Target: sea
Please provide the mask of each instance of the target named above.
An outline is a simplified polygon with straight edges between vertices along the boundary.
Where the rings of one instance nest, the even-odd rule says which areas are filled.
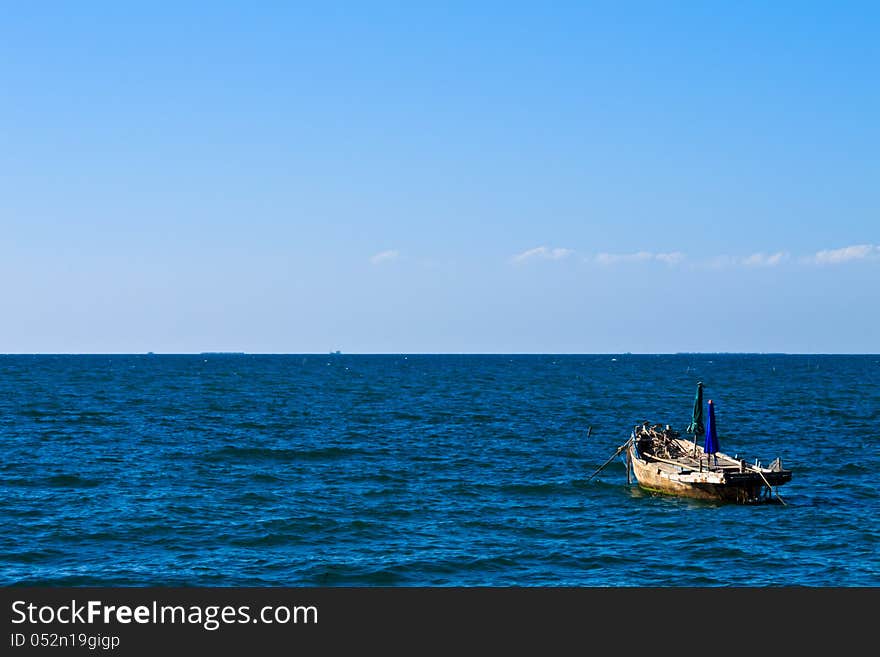
[[[880,459],[880,355],[695,354],[503,355],[334,354],[266,355],[207,353],[182,355],[0,355],[0,584],[46,586],[281,586],[872,587],[880,585],[880,528],[877,485]],[[794,478],[778,490],[781,502],[744,506],[657,495],[627,484],[624,462],[611,456],[640,422],[667,424],[683,432],[691,419],[697,381],[714,404],[721,451],[766,465],[778,456]]]

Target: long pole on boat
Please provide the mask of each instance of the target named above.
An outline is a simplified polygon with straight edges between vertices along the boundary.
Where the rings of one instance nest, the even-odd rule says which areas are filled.
[[[627,485],[632,485],[632,455],[631,450],[627,447],[626,454]]]
[[[616,458],[626,447],[627,449],[633,438],[632,435],[625,443],[618,447],[614,453],[607,461],[588,477],[587,481],[591,480],[592,478],[600,472]],[[628,477],[629,479],[629,472]]]
[[[772,486],[760,468],[756,466],[756,467],[749,466],[749,469],[753,470],[758,473],[763,480],[769,491],[776,496],[779,501],[785,506],[788,506],[778,493]]]

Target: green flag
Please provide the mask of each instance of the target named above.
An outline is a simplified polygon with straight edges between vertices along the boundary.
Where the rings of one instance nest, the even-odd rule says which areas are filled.
[[[687,432],[695,435],[702,434],[705,430],[703,423],[703,386],[702,382],[698,382],[693,411],[692,421],[690,425],[687,429]]]

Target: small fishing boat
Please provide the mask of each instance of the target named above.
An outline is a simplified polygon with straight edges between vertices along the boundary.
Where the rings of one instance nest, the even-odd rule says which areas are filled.
[[[779,457],[765,467],[757,459],[753,464],[736,455],[732,457],[719,450],[713,400],[708,401],[708,422],[703,427],[703,384],[698,382],[691,425],[685,431],[694,438],[686,438],[668,425],[651,424],[647,422],[635,426],[629,438],[590,478],[594,476],[618,456],[624,456],[627,470],[627,482],[631,483],[633,474],[640,488],[648,491],[699,499],[748,504],[776,500],[785,504],[775,489],[791,480],[793,472],[784,468]],[[705,432],[704,445],[698,444],[698,437]]]
[[[627,460],[639,486],[649,491],[701,499],[742,503],[754,503],[771,500],[774,495],[781,500],[775,488],[791,480],[792,472],[783,468],[778,457],[768,467],[761,466],[757,461],[753,464],[720,452],[706,453],[704,447],[681,437],[679,433],[669,427],[645,423],[634,428],[627,449]]]

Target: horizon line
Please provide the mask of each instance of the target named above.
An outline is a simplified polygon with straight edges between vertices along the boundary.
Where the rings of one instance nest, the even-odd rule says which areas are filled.
[[[656,356],[695,355],[780,355],[803,356],[880,356],[880,352],[795,352],[773,351],[709,351],[641,352],[623,351],[577,352],[526,351],[518,352],[397,352],[377,351],[349,352],[333,351],[311,352],[274,352],[216,351],[192,352],[156,352],[152,351],[122,352],[0,352],[0,357],[7,356],[420,356]]]

